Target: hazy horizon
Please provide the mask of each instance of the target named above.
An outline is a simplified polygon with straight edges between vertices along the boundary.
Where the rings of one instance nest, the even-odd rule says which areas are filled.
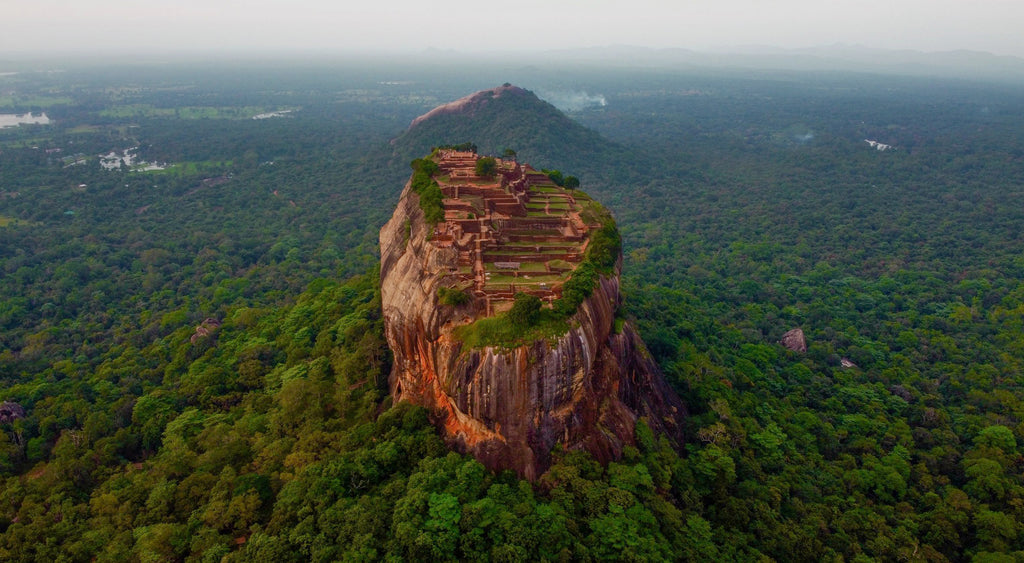
[[[321,0],[286,2],[279,0],[255,0],[251,2],[183,0],[173,4],[154,5],[124,0],[94,1],[42,0],[9,6],[0,27],[0,59],[30,55],[115,52],[127,55],[218,52],[228,54],[310,51],[339,54],[387,54],[418,53],[429,49],[452,50],[460,53],[541,52],[551,50],[624,45],[654,48],[678,48],[706,51],[728,50],[754,45],[793,49],[840,44],[931,52],[967,50],[1024,57],[1024,46],[1017,29],[1024,18],[1024,4],[1015,0],[983,0],[969,4],[954,0],[843,0],[833,3],[791,0],[764,3],[753,0],[727,0],[667,5],[655,0],[635,0],[627,11],[613,2],[570,0],[556,3],[529,0],[503,5],[456,0],[445,5],[399,0],[386,3],[332,3]]]

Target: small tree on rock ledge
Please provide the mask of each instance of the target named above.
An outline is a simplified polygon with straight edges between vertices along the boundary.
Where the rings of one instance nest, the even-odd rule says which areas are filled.
[[[496,159],[492,157],[485,157],[478,159],[475,165],[475,171],[477,176],[484,177],[489,177],[495,174],[497,167]]]
[[[519,293],[515,295],[513,307],[508,311],[508,317],[512,324],[518,327],[526,328],[534,324],[539,319],[542,303],[539,297],[525,293]]]

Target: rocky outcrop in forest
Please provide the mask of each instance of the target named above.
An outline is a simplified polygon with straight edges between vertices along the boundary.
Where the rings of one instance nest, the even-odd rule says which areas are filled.
[[[803,353],[807,353],[807,343],[805,335],[802,329],[798,328],[794,328],[786,332],[782,337],[779,343],[784,347],[794,352]]]

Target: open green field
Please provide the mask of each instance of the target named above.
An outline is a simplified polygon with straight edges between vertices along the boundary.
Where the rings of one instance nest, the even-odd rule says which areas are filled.
[[[520,263],[519,272],[538,273],[547,272],[547,269],[543,263],[535,262]],[[486,271],[491,273],[498,272],[508,273],[510,270],[497,268],[493,262],[488,262],[484,265]]]
[[[152,170],[147,172],[154,174],[179,175],[190,175],[202,172],[212,172],[227,168],[233,165],[233,161],[214,161],[193,162],[186,162],[176,163],[169,166],[162,170]]]
[[[59,105],[69,105],[74,102],[73,98],[61,96],[30,96],[26,97],[13,95],[0,96],[0,109],[29,108],[47,108]]]
[[[50,137],[31,137],[33,138],[11,140],[9,141],[0,141],[0,147],[9,148],[27,148],[39,145],[48,141]]]
[[[542,249],[539,253],[532,249],[520,249],[517,251],[495,250],[486,252],[486,256],[490,259],[497,259],[502,260],[507,259],[510,261],[515,261],[516,257],[526,255],[534,255],[538,254],[545,255],[549,254],[556,255],[566,254],[568,251],[561,249]]]
[[[563,189],[553,185],[549,186],[545,185],[544,186],[536,185],[530,187],[530,193],[543,194],[564,193]]]
[[[85,134],[94,133],[104,130],[103,126],[91,125],[79,125],[75,127],[67,130],[66,132],[72,134]]]
[[[514,242],[503,243],[502,247],[511,248],[521,247],[525,249],[531,249],[537,247],[576,247],[580,245],[569,242],[557,241],[545,241],[531,242],[518,241]]]
[[[569,205],[561,202],[548,204],[544,202],[532,202],[526,205],[528,211],[540,211],[563,212],[567,212],[571,209]]]
[[[550,260],[547,264],[550,268],[565,269],[573,269],[575,266],[571,263],[564,260],[557,259],[555,260]]]
[[[9,217],[0,215],[0,228],[8,227],[27,226],[31,225],[32,223],[16,218]]]
[[[161,108],[148,104],[129,104],[106,109],[99,112],[99,116],[113,118],[167,117],[185,119],[249,119],[259,114],[267,112],[266,108],[253,106],[233,107],[217,107],[191,106],[176,108]]]
[[[537,285],[541,283],[556,283],[564,280],[565,275],[528,273],[528,278],[521,275],[517,277],[510,275],[500,275],[492,274],[490,278],[486,281],[485,287],[496,289],[501,289],[509,284],[522,285]]]
[[[554,225],[551,229],[530,229],[516,230],[511,234],[527,236],[543,236],[548,237],[560,235],[560,229]]]
[[[117,125],[102,125],[82,124],[66,130],[64,132],[69,134],[84,135],[106,132],[115,133],[122,138],[128,138],[130,130],[136,126],[127,124]]]

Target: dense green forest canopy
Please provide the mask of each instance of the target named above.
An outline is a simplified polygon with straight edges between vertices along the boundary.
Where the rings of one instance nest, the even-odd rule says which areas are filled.
[[[0,516],[0,558],[7,560],[445,560],[855,560],[1008,561],[1024,556],[1024,237],[1024,91],[1010,86],[851,74],[480,66],[469,69],[356,62],[232,63],[30,68],[0,77],[0,114],[46,113],[52,123],[0,129]],[[487,472],[471,459],[447,452],[422,411],[386,399],[389,356],[382,333],[375,266],[377,234],[410,173],[400,137],[412,119],[438,104],[508,81],[550,97],[599,92],[605,101],[569,114],[598,133],[584,147],[540,143],[523,127],[500,148],[537,147],[533,162],[558,163],[616,215],[625,254],[623,277],[628,312],[690,411],[685,452],[674,452],[642,425],[622,460],[603,468],[577,452],[558,452],[558,463],[535,485]],[[791,353],[776,342],[795,326],[807,334],[807,354]],[[105,170],[99,156],[113,153],[118,164]]]

